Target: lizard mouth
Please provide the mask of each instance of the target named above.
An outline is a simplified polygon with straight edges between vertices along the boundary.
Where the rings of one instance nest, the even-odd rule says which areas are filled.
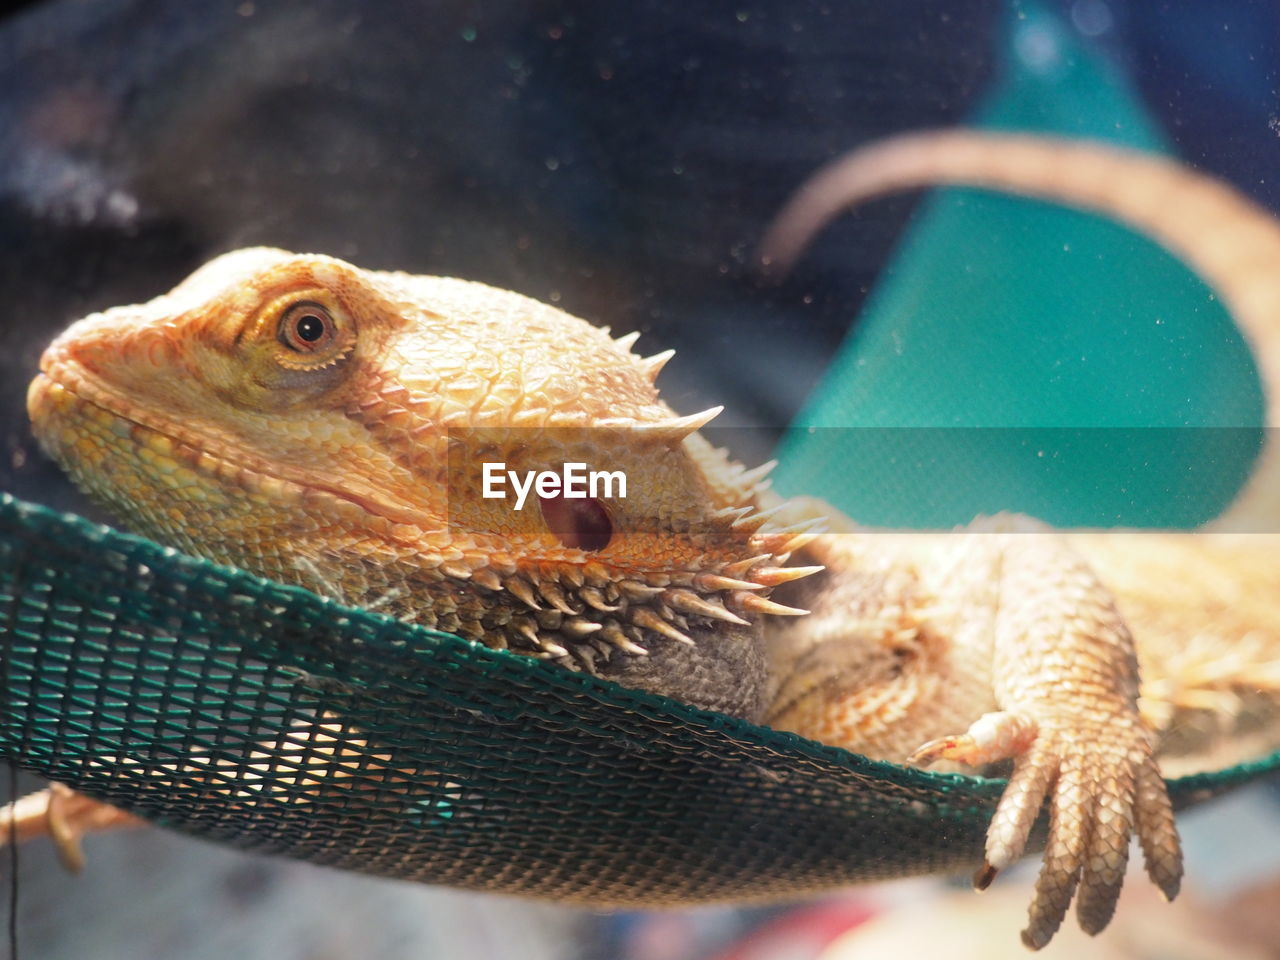
[[[34,433],[48,452],[76,477],[78,456],[60,455],[59,448],[95,434],[110,436],[118,447],[123,440],[139,451],[147,450],[225,485],[284,501],[300,501],[320,509],[336,500],[393,524],[407,524],[420,528],[428,524],[421,511],[386,500],[371,489],[338,485],[318,479],[313,473],[279,464],[269,464],[226,436],[217,437],[216,453],[211,451],[210,438],[175,420],[138,407],[107,386],[74,359],[48,351],[42,357],[41,372],[34,377],[28,389],[28,410]]]

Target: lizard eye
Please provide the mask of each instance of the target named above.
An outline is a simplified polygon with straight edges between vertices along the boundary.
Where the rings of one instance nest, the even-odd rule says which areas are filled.
[[[278,331],[278,338],[283,345],[296,352],[306,354],[322,352],[328,348],[337,336],[336,324],[328,310],[316,303],[302,302],[293,305],[281,315]]]
[[[565,547],[587,551],[598,551],[607,547],[613,536],[613,523],[606,509],[598,499],[571,499],[559,495],[540,498],[542,514],[549,530]]]

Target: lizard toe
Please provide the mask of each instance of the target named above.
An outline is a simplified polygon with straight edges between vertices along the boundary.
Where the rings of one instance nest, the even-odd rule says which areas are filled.
[[[1136,768],[1136,782],[1134,812],[1137,836],[1143,852],[1146,869],[1149,877],[1167,900],[1173,900],[1179,891],[1183,873],[1183,858],[1169,794],[1150,746],[1144,743],[1140,761]]]
[[[1130,839],[1132,835],[1136,772],[1124,757],[1102,753],[1090,756],[1082,788],[1092,792],[1094,802],[1087,838],[1076,907],[1078,921],[1082,929],[1091,935],[1098,933],[1108,924],[1114,914],[1128,861]]]
[[[1021,754],[1029,748],[1036,738],[1037,724],[1033,717],[1008,710],[985,714],[972,724],[965,734],[941,737],[925,743],[907,758],[908,763],[924,766],[941,759],[954,761],[971,766],[981,766]]]
[[[1090,834],[1095,800],[1088,787],[1088,759],[1079,752],[1060,752],[1053,734],[1047,730],[1037,743],[1040,769],[1036,775],[1039,781],[1047,773],[1051,780],[1048,840],[1029,911],[1027,927],[1022,932],[1023,943],[1033,949],[1038,949],[1048,943],[1061,925],[1079,884]],[[1016,769],[1010,785],[1018,778]]]
[[[1049,942],[1060,926],[1074,899],[1080,927],[1092,936],[1106,927],[1113,915],[1126,871],[1131,837],[1137,832],[1152,880],[1171,899],[1181,879],[1181,855],[1169,799],[1145,729],[1134,711],[1092,716],[1082,734],[1079,714],[1033,716],[1030,712],[1006,711],[984,715],[964,734],[931,740],[913,753],[909,761],[922,765],[942,758],[976,766],[1012,757],[1015,766],[988,828],[984,863],[974,876],[975,889],[985,889],[1000,871],[1022,857],[1034,824],[1048,800],[1049,823],[1048,840],[1022,940],[1034,950]]]
[[[1168,796],[1144,728],[1134,713],[1095,717],[1085,735],[1081,735],[1079,716],[1057,722],[1041,719],[1040,733],[1033,748],[1015,761],[1015,770],[988,835],[988,860],[994,862],[990,849],[999,848],[1005,856],[1018,854],[1039,808],[1042,786],[1049,794],[1049,834],[1023,940],[1035,950],[1052,939],[1074,897],[1079,925],[1091,936],[1105,928],[1114,914],[1127,867],[1130,841],[1136,830],[1145,850],[1149,873],[1167,897],[1181,878],[1181,855]]]

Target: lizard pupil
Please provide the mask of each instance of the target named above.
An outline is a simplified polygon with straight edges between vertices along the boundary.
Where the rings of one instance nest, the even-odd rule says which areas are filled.
[[[297,319],[295,325],[296,334],[300,340],[309,343],[313,343],[317,341],[324,335],[325,325],[321,318],[313,314],[306,314]]]
[[[278,335],[281,342],[293,351],[303,353],[315,353],[328,346],[335,336],[336,330],[333,318],[324,308],[314,303],[303,302],[294,305],[281,318]]]
[[[548,528],[564,547],[588,551],[598,551],[607,547],[613,536],[613,523],[605,507],[596,499],[570,499],[560,495],[540,498],[541,511]]]

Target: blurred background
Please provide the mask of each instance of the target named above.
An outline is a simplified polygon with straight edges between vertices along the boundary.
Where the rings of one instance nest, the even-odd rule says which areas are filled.
[[[856,145],[901,130],[959,123],[972,116],[997,79],[1003,49],[1034,59],[1045,34],[1018,30],[1032,20],[1105,60],[1129,81],[1177,155],[1280,212],[1280,10],[1269,0],[1164,5],[1137,0],[924,0],[766,3],[762,0],[583,0],[182,2],[178,0],[52,0],[17,5],[0,20],[0,489],[100,518],[36,449],[25,428],[24,392],[44,344],[70,321],[95,309],[154,297],[218,252],[258,243],[333,254],[367,267],[462,276],[517,290],[622,332],[640,329],[642,350],[678,349],[662,380],[665,398],[680,411],[726,403],[725,423],[742,426],[735,452],[745,460],[763,460],[823,374],[903,232],[917,198],[892,198],[834,226],[786,284],[762,287],[751,270],[751,255],[772,215],[817,166]],[[63,875],[46,845],[22,850],[18,863],[20,956],[32,958],[363,958],[456,957],[825,959],[945,949],[949,957],[1016,955],[1026,885],[1009,880],[981,899],[946,881],[910,881],[792,908],[611,915],[398,884],[236,853],[156,830],[94,839],[83,876]],[[1132,883],[1115,926],[1094,948],[1097,956],[1280,956],[1280,852],[1272,796],[1263,787],[1186,818],[1192,887],[1172,912]],[[1064,957],[1081,948],[1073,931],[1053,945]]]

